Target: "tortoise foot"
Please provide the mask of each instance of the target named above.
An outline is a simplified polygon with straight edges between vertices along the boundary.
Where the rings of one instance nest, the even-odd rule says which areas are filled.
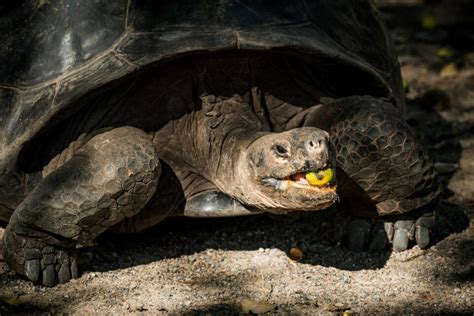
[[[4,257],[9,266],[33,282],[44,286],[51,287],[59,283],[65,283],[72,279],[79,277],[79,271],[78,266],[81,260],[85,258],[83,251],[80,253],[78,249],[71,248],[55,247],[47,244],[37,237],[28,237],[20,235],[13,231],[6,229],[4,237]]]
[[[375,219],[369,219],[357,217],[337,218],[334,221],[334,225],[329,237],[334,244],[344,245],[349,249],[355,251],[382,251],[391,247],[395,252],[400,252],[410,248],[416,244],[422,249],[427,248],[430,244],[431,240],[430,236],[434,228],[435,220],[434,212],[431,210],[418,210],[407,214],[383,217]]]
[[[77,263],[78,249],[87,248],[92,245],[94,239],[110,227],[125,219],[131,218],[137,214],[154,194],[160,173],[160,165],[150,137],[143,131],[130,127],[121,127],[96,135],[74,153],[72,157],[43,178],[37,186],[23,201],[12,214],[4,236],[3,251],[5,260],[9,267],[33,281],[46,286],[53,286],[58,283],[63,283],[78,276]]]

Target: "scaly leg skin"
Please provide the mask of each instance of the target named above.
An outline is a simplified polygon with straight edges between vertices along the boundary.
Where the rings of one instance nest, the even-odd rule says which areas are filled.
[[[122,127],[94,136],[66,162],[44,178],[31,194],[18,206],[11,218],[4,235],[3,250],[4,259],[10,267],[30,280],[45,286],[52,286],[58,283],[64,283],[79,276],[77,262],[79,249],[90,245],[95,238],[109,227],[126,218],[134,216],[147,202],[155,191],[160,173],[160,164],[149,135],[138,129],[131,127]]]
[[[344,205],[349,208],[350,219],[336,219],[333,234],[334,239],[339,242],[345,241],[350,249],[357,250],[363,249],[380,250],[391,244],[395,251],[402,251],[408,248],[413,240],[422,248],[426,248],[430,241],[429,235],[434,226],[434,206],[440,191],[437,176],[432,165],[427,156],[418,144],[412,131],[397,108],[388,102],[368,96],[343,98],[316,108],[307,116],[305,124],[322,128],[328,130],[336,151],[338,168],[338,190]]]

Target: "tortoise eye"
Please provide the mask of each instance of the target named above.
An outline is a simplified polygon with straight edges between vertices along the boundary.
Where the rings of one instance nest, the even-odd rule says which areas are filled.
[[[278,156],[283,157],[288,157],[288,151],[284,146],[280,145],[275,145],[274,148],[275,151]]]

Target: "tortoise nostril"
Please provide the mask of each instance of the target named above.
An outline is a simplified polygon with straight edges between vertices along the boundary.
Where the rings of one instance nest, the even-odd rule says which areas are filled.
[[[324,143],[324,140],[320,139],[316,140],[309,140],[307,143],[307,148],[311,150],[314,150],[322,147]]]

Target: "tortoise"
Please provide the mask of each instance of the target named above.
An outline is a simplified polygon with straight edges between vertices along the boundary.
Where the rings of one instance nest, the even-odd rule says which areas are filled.
[[[348,238],[349,249],[382,249],[391,245],[397,251],[406,249],[414,238],[421,248],[428,246],[439,185],[432,165],[404,118],[405,103],[399,63],[378,11],[370,1],[219,1],[111,1],[27,1],[1,4],[0,89],[0,220],[7,224],[3,239],[3,258],[12,269],[34,282],[50,287],[78,277],[78,253],[106,230],[133,232],[152,226],[169,216],[219,217],[261,213],[284,214],[300,211],[317,212],[340,200],[350,221],[335,222],[339,238]]]

